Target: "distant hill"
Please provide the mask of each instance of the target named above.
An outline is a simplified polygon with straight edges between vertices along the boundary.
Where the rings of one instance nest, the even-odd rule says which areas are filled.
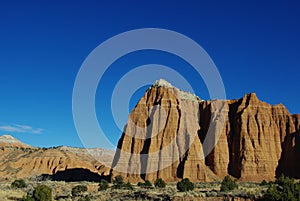
[[[114,155],[113,151],[102,149],[101,148],[88,150],[81,148],[64,147],[48,148],[42,148],[32,147],[23,143],[9,135],[4,135],[0,137],[0,179],[25,178],[43,175],[53,176],[59,175],[60,180],[64,180],[64,175],[66,175],[66,179],[71,179],[76,180],[76,178],[80,178],[80,173],[90,180],[92,176],[95,180],[99,180],[99,178],[108,176],[110,168],[106,167],[97,160],[98,159],[109,163],[112,159]],[[63,173],[67,170],[67,175]],[[98,174],[98,178],[94,177]],[[79,179],[83,181],[83,178]]]
[[[0,137],[0,147],[7,147],[24,148],[32,148],[32,147],[24,143],[9,135],[3,135],[1,136]]]

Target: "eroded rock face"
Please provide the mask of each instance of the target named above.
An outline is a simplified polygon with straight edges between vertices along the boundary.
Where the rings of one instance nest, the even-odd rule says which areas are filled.
[[[60,147],[56,148],[46,149],[27,147],[21,147],[21,148],[11,144],[11,147],[0,147],[0,179],[23,178],[27,178],[35,176],[39,176],[43,174],[49,175],[53,175],[60,172],[67,170],[78,169],[86,170],[104,177],[108,176],[110,172],[110,168],[106,167],[102,164],[94,157],[87,153],[85,149],[65,147]],[[101,152],[100,156],[108,158],[107,160],[113,156],[114,152],[105,150],[95,150],[95,152]]]
[[[160,81],[150,87],[129,116],[129,120],[120,139],[114,161],[112,173],[112,177],[120,174],[132,182],[148,179],[153,182],[156,178],[161,178],[167,181],[176,181],[182,178],[188,178],[193,181],[209,181],[221,179],[229,174],[243,181],[252,181],[271,180],[275,178],[276,174],[289,172],[296,177],[300,176],[296,171],[299,166],[299,139],[300,115],[291,115],[282,104],[272,106],[259,100],[255,93],[247,94],[241,99],[225,101],[202,101],[197,97],[179,90],[168,83]]]

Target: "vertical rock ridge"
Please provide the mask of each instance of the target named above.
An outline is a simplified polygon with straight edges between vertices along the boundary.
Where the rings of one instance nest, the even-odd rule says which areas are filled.
[[[243,181],[251,181],[272,180],[280,173],[288,173],[300,179],[300,173],[298,173],[300,157],[299,144],[300,115],[291,115],[282,104],[273,106],[258,99],[255,93],[247,94],[240,99],[224,101],[202,101],[189,93],[183,92],[164,81],[160,81],[148,89],[130,115],[128,123],[118,144],[119,149],[116,153],[111,177],[120,174],[130,181],[135,182],[147,179],[153,181],[159,177],[167,181],[177,181],[183,178],[189,178],[193,181],[212,181],[220,179],[229,174]],[[224,109],[224,115],[218,115],[219,108],[212,108],[212,104]],[[208,144],[214,144],[217,142],[212,151],[207,149]],[[128,172],[122,172],[123,167],[127,167]],[[141,135],[148,139],[136,138]],[[216,135],[219,131],[220,135],[218,141]],[[207,135],[210,131],[215,135]],[[146,155],[140,156],[141,153]]]

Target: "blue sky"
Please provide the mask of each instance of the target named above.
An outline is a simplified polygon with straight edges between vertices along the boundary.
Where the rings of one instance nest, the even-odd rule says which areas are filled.
[[[0,134],[8,133],[31,145],[45,147],[63,145],[82,147],[73,122],[72,111],[72,91],[76,76],[82,63],[92,50],[105,40],[117,34],[134,29],[151,27],[174,30],[187,36],[199,43],[208,53],[218,68],[224,83],[228,100],[242,97],[245,93],[256,92],[260,99],[272,104],[283,103],[291,113],[300,113],[299,77],[300,69],[300,1],[163,1],[29,1],[15,1],[0,2],[0,89],[1,93],[0,108]],[[104,127],[109,139],[115,144],[122,133],[110,121],[110,113],[104,109],[108,103],[113,84],[128,70],[135,65],[141,65],[154,62],[167,65],[178,69],[185,65],[183,61],[165,53],[152,51],[146,51],[128,55],[118,61],[107,71],[106,77],[101,81],[108,86],[104,91],[98,90],[96,98],[96,110],[108,112]],[[200,79],[196,89],[196,94],[204,99],[210,99],[205,86]],[[145,91],[144,86],[135,93],[131,101],[132,108]],[[186,77],[191,77],[193,84],[197,84],[192,71],[182,70],[182,74]],[[127,66],[121,70],[120,66]]]

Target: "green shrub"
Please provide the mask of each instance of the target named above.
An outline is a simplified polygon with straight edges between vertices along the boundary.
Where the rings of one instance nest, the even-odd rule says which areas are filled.
[[[148,180],[146,180],[144,184],[146,187],[152,187],[152,183]]]
[[[300,184],[295,182],[294,179],[289,178],[282,175],[276,180],[274,184],[270,184],[270,185],[267,190],[262,199],[264,201],[270,200],[275,201],[283,201],[281,200],[288,201],[296,201],[300,200]]]
[[[125,183],[122,187],[123,189],[132,190],[134,189],[131,183],[129,182]]]
[[[194,190],[194,183],[193,183],[187,178],[186,178],[182,180],[177,183],[177,189],[181,192],[191,191]]]
[[[121,189],[124,185],[125,184],[122,176],[120,175],[119,175],[115,177],[113,181],[113,188],[117,189]]]
[[[35,199],[31,196],[27,195],[25,196],[20,200],[23,201],[35,201]]]
[[[238,186],[236,182],[237,181],[232,180],[230,176],[226,176],[223,180],[221,184],[221,191],[230,191],[235,189],[239,187]]]
[[[152,187],[152,183],[148,180],[147,179],[144,183],[140,182],[139,181],[137,185],[143,188],[151,188]]]
[[[40,185],[36,187],[33,193],[33,197],[35,201],[52,201],[52,189],[49,187],[45,185]]]
[[[113,181],[113,188],[116,189],[124,189],[133,190],[133,187],[131,183],[129,182],[125,183],[122,176],[120,175],[119,175],[115,177]]]
[[[100,183],[97,185],[99,186],[98,191],[102,191],[108,189],[109,185],[108,181],[107,181],[103,179],[101,179]]]
[[[166,186],[166,184],[164,180],[160,178],[157,178],[154,183],[155,187],[158,188],[165,188]]]
[[[23,179],[20,179],[13,181],[11,185],[13,189],[14,188],[25,188],[27,185]]]
[[[72,196],[77,196],[82,195],[82,193],[87,191],[87,186],[85,185],[78,185],[72,188]]]
[[[269,185],[268,184],[268,182],[266,180],[264,180],[258,185],[263,186]]]

